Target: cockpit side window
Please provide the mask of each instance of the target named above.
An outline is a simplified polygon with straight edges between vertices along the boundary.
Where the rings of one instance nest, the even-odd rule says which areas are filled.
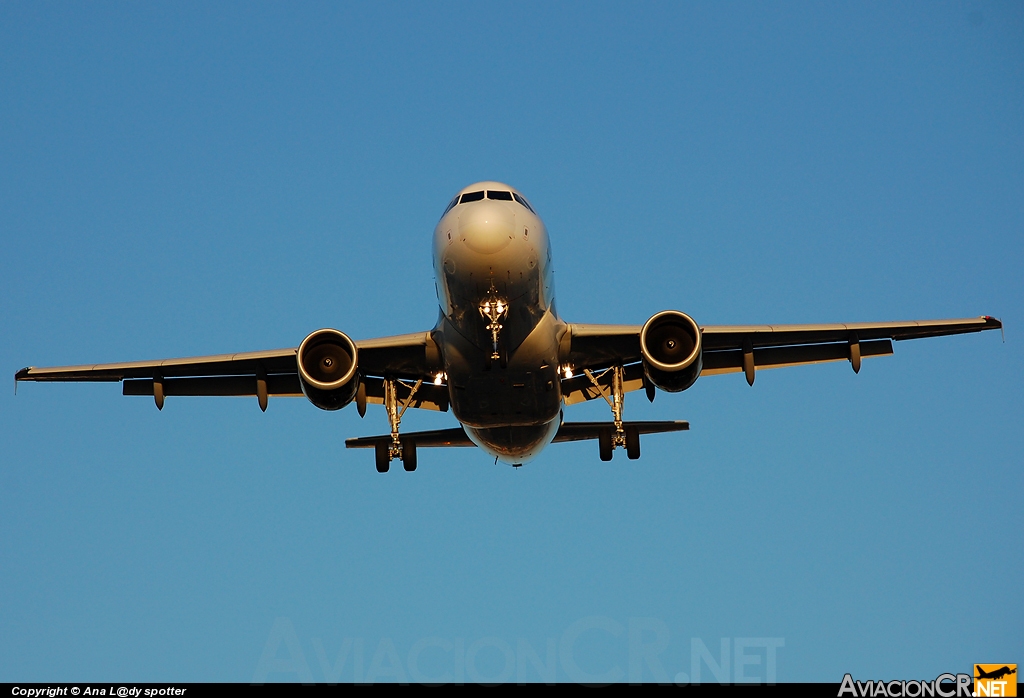
[[[459,197],[457,194],[451,201],[446,208],[442,216],[446,215],[459,201]]]
[[[513,200],[512,193],[507,191],[495,191],[487,190],[487,199],[498,200],[511,201]]]
[[[528,202],[520,195],[516,193],[513,193],[514,199],[530,211],[536,215],[535,212]]]
[[[465,203],[482,200],[484,197],[485,191],[476,191],[462,194],[461,198],[460,203]]]

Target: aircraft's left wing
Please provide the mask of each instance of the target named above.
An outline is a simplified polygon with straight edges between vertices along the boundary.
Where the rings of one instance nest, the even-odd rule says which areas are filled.
[[[29,367],[16,372],[15,381],[58,382],[123,382],[123,395],[173,396],[258,396],[263,406],[267,397],[299,397],[303,395],[299,382],[295,348],[148,361],[39,368]],[[447,388],[427,383],[440,368],[436,347],[428,331],[356,342],[359,368],[366,386],[367,403],[380,403],[383,399],[383,375],[414,380],[423,379],[424,383],[409,406],[437,410],[448,410]]]
[[[988,316],[973,318],[898,322],[795,325],[701,326],[703,353],[702,376],[743,371],[751,384],[757,369],[772,368],[848,360],[859,370],[860,359],[893,354],[892,341],[932,337],[1001,329],[1001,321]],[[642,327],[634,325],[609,325],[569,324],[564,342],[563,360],[576,370],[588,369],[595,370],[618,364],[625,366],[623,386],[626,391],[642,389],[644,384],[639,335]],[[601,397],[601,393],[587,375],[562,380],[563,393],[568,404]]]

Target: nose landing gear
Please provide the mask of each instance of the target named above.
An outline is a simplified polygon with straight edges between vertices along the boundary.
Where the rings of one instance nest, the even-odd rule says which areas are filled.
[[[486,367],[490,368],[491,362],[499,361],[502,368],[506,368],[507,360],[505,352],[499,349],[499,335],[504,326],[499,322],[508,315],[508,302],[499,297],[493,283],[479,306],[479,311],[482,317],[490,323],[484,328],[491,333],[492,351]]]

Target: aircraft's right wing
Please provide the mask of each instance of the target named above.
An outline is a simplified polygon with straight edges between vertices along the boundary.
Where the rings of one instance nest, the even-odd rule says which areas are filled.
[[[859,370],[860,359],[893,354],[892,341],[933,337],[1000,329],[1001,321],[988,316],[973,318],[901,322],[789,325],[702,326],[703,363],[702,376],[745,371],[748,382],[753,383],[754,370],[848,360]],[[563,360],[575,370],[599,370],[616,364],[625,366],[624,389],[628,391],[644,388],[644,379],[641,358],[639,325],[614,325],[570,324],[563,342]],[[601,393],[585,374],[561,381],[567,405],[600,397]]]
[[[267,397],[302,397],[296,360],[297,347],[275,350],[145,361],[39,368],[29,367],[16,372],[16,382],[123,382],[123,395],[153,396],[161,407],[165,396],[257,396],[263,408]],[[409,407],[446,411],[448,407],[447,387],[432,384],[433,376],[441,370],[440,356],[429,331],[357,341],[359,367],[366,390],[368,403],[383,403],[383,375],[424,382]]]

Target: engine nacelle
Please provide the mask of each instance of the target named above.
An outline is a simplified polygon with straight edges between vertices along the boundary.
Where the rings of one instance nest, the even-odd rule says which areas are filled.
[[[326,410],[338,410],[350,403],[355,397],[359,384],[359,378],[357,370],[358,352],[355,344],[345,333],[332,329],[320,329],[307,336],[299,346],[297,354],[298,375],[303,393],[316,407]]]
[[[692,318],[681,312],[668,310],[657,313],[646,322],[640,333],[640,344],[645,375],[652,385],[669,392],[680,392],[692,386],[699,376],[702,369],[702,345],[700,329]]]

